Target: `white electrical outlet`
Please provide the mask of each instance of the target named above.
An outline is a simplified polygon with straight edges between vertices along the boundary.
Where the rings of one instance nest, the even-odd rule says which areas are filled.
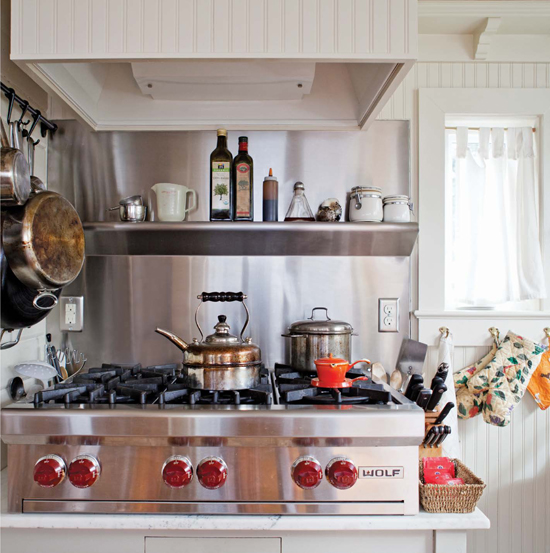
[[[65,323],[70,326],[74,326],[76,323],[76,305],[71,303],[67,303],[66,305],[65,303]]]
[[[399,298],[379,298],[379,332],[399,332]]]
[[[81,296],[66,296],[59,298],[60,308],[60,331],[81,332],[83,329],[84,315],[83,311],[84,307],[84,298]]]

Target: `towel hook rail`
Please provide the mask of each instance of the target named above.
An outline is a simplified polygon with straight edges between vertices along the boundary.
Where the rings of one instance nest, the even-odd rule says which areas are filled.
[[[498,328],[496,327],[490,327],[488,330],[492,337],[493,337],[495,344],[499,345],[498,344],[500,339],[500,332]]]
[[[448,327],[443,326],[439,328],[439,332],[446,338],[448,338],[450,331]]]

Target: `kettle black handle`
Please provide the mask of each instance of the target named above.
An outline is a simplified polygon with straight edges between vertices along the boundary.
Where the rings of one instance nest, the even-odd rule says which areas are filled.
[[[204,337],[203,333],[198,321],[198,314],[201,304],[208,301],[215,302],[230,302],[237,301],[241,302],[246,312],[246,320],[240,334],[240,341],[243,342],[243,336],[245,331],[248,326],[250,317],[248,309],[244,301],[248,296],[242,292],[204,292],[196,297],[201,300],[195,312],[195,322],[201,336],[201,342],[203,341]]]
[[[210,301],[215,302],[229,302],[238,301],[242,302],[248,297],[242,292],[204,292],[196,297],[204,302]]]

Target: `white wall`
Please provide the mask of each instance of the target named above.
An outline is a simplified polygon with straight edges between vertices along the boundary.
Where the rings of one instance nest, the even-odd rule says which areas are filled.
[[[486,424],[481,417],[459,422],[463,462],[488,484],[479,506],[491,520],[491,531],[471,531],[468,543],[468,553],[546,553],[550,550],[550,410],[541,412],[528,392],[513,414],[510,427],[498,428]],[[416,204],[418,197],[418,88],[550,88],[550,63],[487,63],[477,62],[431,63],[421,62],[416,65],[382,111],[379,119],[411,119],[411,178],[412,196]],[[456,348],[454,358],[457,370],[475,361],[488,351],[487,346]],[[428,371],[433,370],[437,363],[437,347],[430,347],[427,362]],[[413,310],[417,308],[417,283],[413,281]],[[501,335],[510,329],[500,327]],[[548,322],[540,321],[541,327],[548,326]],[[413,267],[417,268],[417,260],[413,258]],[[452,320],[447,325],[452,333]]]

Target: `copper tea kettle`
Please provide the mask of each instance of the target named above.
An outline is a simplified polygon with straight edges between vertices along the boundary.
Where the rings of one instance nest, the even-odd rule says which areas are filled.
[[[189,344],[176,335],[168,331],[158,328],[156,332],[166,337],[183,352],[183,374],[187,377],[189,386],[196,389],[219,390],[235,390],[253,388],[260,383],[261,353],[259,346],[253,344],[250,338],[242,338],[249,322],[249,312],[244,300],[248,297],[242,292],[204,292],[196,297],[201,301],[195,312],[195,322],[201,336],[201,340],[195,339]],[[241,302],[246,312],[246,320],[239,337],[232,335],[225,315],[218,315],[218,322],[214,327],[215,333],[205,337],[198,322],[198,313],[203,302],[230,302],[237,301]]]

